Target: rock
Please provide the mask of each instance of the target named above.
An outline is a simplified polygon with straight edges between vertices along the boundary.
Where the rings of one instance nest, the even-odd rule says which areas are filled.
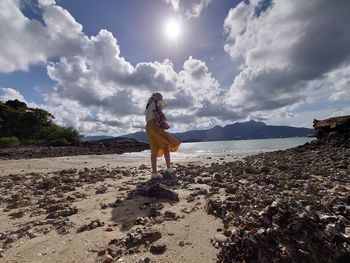
[[[57,147],[47,146],[33,147],[35,146],[25,147],[16,147],[0,150],[0,159],[4,160],[11,159],[26,159],[39,158],[52,157],[69,156],[84,155],[99,154],[97,155],[106,154],[120,154],[126,152],[143,151],[149,149],[149,145],[145,143],[135,140],[127,139],[127,141],[117,140],[119,141],[99,142],[86,142],[78,141],[69,146]]]
[[[284,164],[279,164],[278,163],[277,168],[282,171],[286,171],[290,170],[290,167],[288,165]]]
[[[223,178],[221,174],[217,173],[214,173],[213,175],[213,179],[219,182],[223,182]]]
[[[238,189],[239,188],[233,185],[228,185],[225,190],[226,193],[234,194]]]
[[[112,232],[114,230],[112,226],[109,225],[105,230],[107,232]]]
[[[143,217],[138,217],[136,220],[135,224],[138,225],[145,225],[149,223],[149,220],[147,218]]]
[[[32,229],[31,229],[27,231],[27,235],[31,238],[34,238],[38,236],[38,234]]]
[[[57,218],[61,216],[62,217],[67,217],[77,213],[78,211],[79,210],[75,207],[69,207],[69,208],[61,210],[51,213],[47,215],[46,219],[50,219]]]
[[[140,246],[141,244],[145,244],[147,245],[154,242],[158,240],[162,237],[162,234],[158,231],[151,229],[144,229],[138,228],[133,231],[127,234],[127,237],[123,239],[118,241],[117,243],[122,243],[129,249],[131,248]],[[110,244],[114,244],[116,243],[111,241]]]
[[[102,186],[97,187],[95,191],[95,194],[101,194],[105,193],[108,189],[105,185],[100,185]]]
[[[206,189],[200,189],[196,190],[189,195],[195,196],[202,195],[206,195],[208,194],[208,190]]]
[[[242,216],[239,223],[230,238],[230,242],[224,242],[221,250],[218,255],[218,262],[229,262],[242,261],[249,262],[257,258],[260,262],[269,261],[277,261],[284,258],[289,262],[295,261],[314,262],[331,262],[336,258],[342,257],[348,252],[336,243],[333,238],[340,233],[336,228],[335,223],[327,223],[334,221],[336,217],[323,215],[319,217],[315,215],[312,208],[308,213],[298,213],[297,204],[292,201],[289,203],[280,199],[276,199],[269,205],[265,207],[262,211],[255,215],[254,220],[248,215]],[[278,248],[282,244],[283,248]],[[334,251],[334,246],[338,247]],[[331,256],[330,251],[334,252]],[[216,240],[225,240],[222,238]],[[275,240],[283,241],[281,243]]]
[[[331,118],[324,120],[314,120],[313,125],[316,131],[315,134],[318,143],[323,144],[329,144],[339,146],[343,146],[348,148],[350,145],[350,115],[346,116],[340,116]]]
[[[119,247],[113,244],[109,245],[108,245],[107,249],[107,253],[113,257],[111,258],[115,258],[122,255],[122,249]]]
[[[107,254],[100,256],[95,259],[95,263],[109,263],[113,262],[113,257],[111,255]]]
[[[101,227],[104,226],[104,222],[102,222],[98,219],[94,220],[93,220],[89,223],[79,227],[77,230],[77,234],[78,233],[91,230],[97,228],[97,227]]]
[[[176,220],[180,217],[174,212],[172,212],[167,210],[167,211],[164,212],[164,219],[168,221],[175,220]]]
[[[161,254],[165,252],[166,248],[166,244],[162,241],[158,241],[154,243],[150,246],[150,252],[154,254]]]
[[[185,247],[185,243],[182,239],[180,242],[179,240],[179,246],[183,247],[184,245]]]
[[[271,172],[269,171],[271,171],[269,167],[265,166],[263,166],[262,168],[261,166],[260,173],[266,173],[267,174]]]
[[[138,186],[135,193],[138,195],[145,196],[152,198],[160,198],[167,199],[173,201],[179,201],[179,198],[177,193],[159,182],[155,181],[149,181],[146,183]]]
[[[19,239],[19,235],[17,234],[12,234],[10,235],[9,235],[5,241],[6,244],[12,243],[18,240]]]
[[[142,234],[143,240],[148,241],[152,243],[160,239],[162,236],[161,232],[153,230],[145,230]]]
[[[223,209],[223,204],[220,200],[214,199],[208,199],[206,203],[205,208],[208,214],[211,214],[218,217],[223,219],[225,213]]]
[[[0,232],[0,240],[4,240],[10,235],[10,231],[3,231],[5,232]]]
[[[187,202],[193,202],[195,200],[195,196],[189,195],[191,196],[186,197]]]
[[[52,213],[59,210],[63,210],[67,208],[69,208],[70,203],[56,203],[52,204],[48,204],[46,207],[46,213]]]
[[[39,189],[41,188],[46,190],[50,190],[54,188],[56,184],[55,185],[55,181],[51,178],[47,178],[40,182],[38,187]]]
[[[70,229],[73,227],[73,223],[67,218],[65,218],[65,219],[61,221],[56,224],[56,229],[57,233],[63,235],[68,234]]]
[[[163,175],[163,180],[167,180],[177,182],[178,180],[177,176],[173,173],[171,173],[165,172]]]
[[[152,260],[148,257],[143,258],[139,259],[138,263],[150,263],[151,261]]]
[[[23,217],[26,213],[25,211],[18,211],[10,214],[9,215],[12,219],[19,218]]]
[[[242,180],[238,180],[239,183],[244,185],[249,184],[249,181],[245,179],[240,179]]]
[[[224,235],[219,233],[217,234],[212,238],[217,242],[220,243],[225,243],[227,241],[227,237]]]
[[[161,213],[153,207],[151,207],[150,212],[149,210],[148,216],[152,218],[157,217],[161,215]]]
[[[255,167],[251,166],[246,166],[244,169],[246,173],[251,174],[258,174],[259,172]]]

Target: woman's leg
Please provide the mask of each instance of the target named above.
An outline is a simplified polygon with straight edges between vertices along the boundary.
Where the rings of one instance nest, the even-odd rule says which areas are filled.
[[[166,163],[167,168],[170,168],[170,157],[169,148],[167,147],[168,148],[164,148],[164,155]]]
[[[157,157],[155,153],[151,152],[151,159],[152,173],[157,173]]]

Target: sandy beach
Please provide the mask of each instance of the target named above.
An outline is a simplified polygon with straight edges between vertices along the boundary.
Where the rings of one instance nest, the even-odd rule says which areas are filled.
[[[141,165],[146,165],[150,168],[149,154],[147,154],[143,157],[126,154],[117,155],[119,154],[112,154],[110,155],[86,155],[70,156],[46,158],[34,159],[6,160],[0,161],[0,175],[7,175],[11,173],[22,174],[22,173],[39,172],[51,172],[64,169],[77,168],[77,169],[102,167],[105,166],[110,168],[125,167],[137,167]],[[174,162],[182,164],[193,163],[197,164],[204,163],[204,164],[214,162],[232,161],[240,158],[243,156],[234,156],[223,154],[224,155],[188,157],[184,156],[174,159]],[[158,158],[158,163],[160,170],[165,168],[164,158]]]
[[[148,159],[131,157],[127,155],[87,156],[77,156],[19,160],[8,160],[0,162],[1,180],[1,206],[0,223],[1,261],[6,262],[226,262],[247,260],[255,254],[242,248],[242,240],[261,250],[259,255],[270,259],[283,257],[283,249],[277,249],[272,241],[262,237],[264,231],[278,238],[282,235],[294,235],[286,231],[290,225],[303,220],[321,225],[318,231],[329,236],[321,250],[335,253],[334,257],[339,257],[349,251],[349,222],[348,197],[350,182],[348,177],[350,158],[350,150],[339,148],[299,148],[291,150],[279,151],[244,157],[224,156],[176,159],[173,164],[177,169],[175,175],[168,176],[159,183],[149,180],[150,175]],[[304,251],[306,259],[316,259],[306,245],[294,248],[290,248],[290,255]],[[286,217],[287,226],[280,225],[279,229],[269,230],[269,224],[278,225],[277,216]],[[333,244],[331,240],[336,235],[341,235],[343,243]],[[316,237],[305,237],[304,243],[318,242]],[[273,254],[266,254],[265,245],[276,249]],[[276,214],[263,224],[262,218],[269,218],[268,212]],[[150,192],[150,187],[158,187],[155,194]],[[249,226],[249,236],[241,232]],[[301,223],[300,228],[316,227]],[[308,214],[301,217],[302,210]],[[280,243],[287,247],[286,240]],[[334,234],[331,227],[338,229]],[[294,243],[292,238],[287,242]]]
[[[163,239],[167,241],[169,249],[164,255],[157,257],[158,262],[178,262],[178,256],[185,262],[198,262],[198,257],[214,262],[216,258],[216,250],[208,240],[216,234],[216,230],[223,227],[221,220],[207,214],[203,209],[199,209],[204,203],[203,197],[198,200],[195,206],[188,204],[185,198],[189,195],[189,190],[178,191],[180,200],[176,205],[151,198],[144,197],[133,200],[129,200],[120,208],[108,208],[101,211],[101,204],[114,202],[125,199],[127,191],[139,182],[147,181],[150,176],[148,158],[132,157],[121,155],[90,155],[86,156],[77,156],[1,161],[0,166],[1,182],[7,181],[15,175],[20,177],[20,183],[12,187],[5,189],[1,187],[2,194],[7,193],[1,200],[0,231],[3,236],[6,231],[25,228],[24,233],[19,234],[19,240],[12,243],[1,252],[4,262],[95,262],[96,252],[114,238],[122,238],[127,229],[120,230],[122,225],[141,216],[147,216],[147,210],[139,210],[140,205],[149,202],[164,205],[163,211],[169,210],[181,216],[178,220],[166,221],[155,226],[163,235]],[[69,217],[69,230],[64,234],[58,233],[45,224],[41,228],[34,227],[29,229],[36,229],[33,238],[29,237],[27,226],[44,219],[46,216],[44,211],[39,212],[35,205],[40,199],[52,195],[48,192],[30,198],[30,204],[19,205],[16,209],[7,209],[5,200],[10,196],[26,191],[26,185],[34,180],[43,180],[63,171],[71,169],[90,171],[109,170],[126,171],[126,176],[119,175],[112,178],[103,178],[101,182],[95,182],[62,192],[53,194],[59,198],[54,202],[67,204],[67,196],[71,198],[68,203],[77,207],[79,212]],[[228,156],[217,156],[212,158],[205,157],[176,159],[177,164],[207,164],[213,162],[222,162],[236,159],[236,157]],[[104,222],[104,226],[94,230],[76,234],[76,228],[95,219]],[[125,256],[123,262],[135,262],[140,256]],[[108,190],[101,194],[96,194],[96,188],[102,185],[107,186]],[[74,193],[81,193],[85,196],[81,198],[74,197]],[[164,161],[161,157],[159,161],[160,168],[164,167]],[[0,241],[2,246],[5,246],[6,239],[2,237]],[[10,216],[15,211],[20,212],[18,216]],[[151,256],[149,252],[142,251],[145,256]],[[179,246],[179,242],[185,242],[183,246]],[[142,167],[142,172],[137,168]],[[196,208],[194,212],[189,212]]]

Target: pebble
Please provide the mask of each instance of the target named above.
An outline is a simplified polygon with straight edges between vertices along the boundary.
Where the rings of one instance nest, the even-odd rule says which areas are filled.
[[[166,248],[166,244],[162,241],[158,241],[156,242],[152,244],[151,244],[150,248],[150,252],[154,254],[161,254],[165,252]]]
[[[215,236],[213,238],[216,242],[221,243],[223,243],[227,241],[227,237],[225,235],[218,233],[219,234],[215,234]]]
[[[143,258],[139,259],[138,263],[150,263],[151,261],[152,260],[148,257]]]

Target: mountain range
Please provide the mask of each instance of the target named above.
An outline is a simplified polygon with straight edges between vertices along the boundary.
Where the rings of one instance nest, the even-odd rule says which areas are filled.
[[[215,141],[233,140],[256,139],[281,138],[294,137],[305,137],[314,135],[314,129],[285,126],[278,126],[268,125],[262,122],[252,120],[245,122],[238,122],[224,126],[224,127],[217,125],[212,128],[204,130],[193,130],[180,133],[173,133],[174,137],[183,142]],[[147,142],[147,134],[143,131],[127,134],[121,137],[132,138],[142,142]],[[88,136],[83,139],[87,141],[92,140],[114,138],[107,136]]]

